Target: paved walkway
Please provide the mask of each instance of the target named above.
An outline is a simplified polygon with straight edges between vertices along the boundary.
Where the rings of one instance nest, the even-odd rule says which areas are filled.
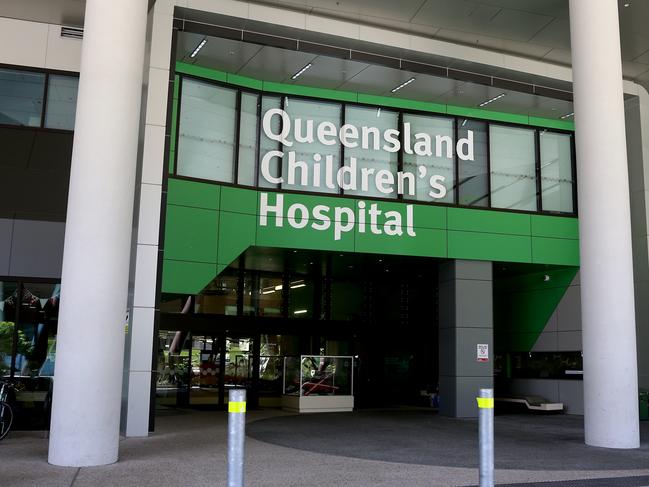
[[[248,413],[248,436],[246,444],[246,484],[250,486],[468,486],[477,484],[475,422],[451,420],[431,415],[429,411],[367,411],[342,415],[293,416],[270,410]],[[53,467],[46,463],[47,440],[42,432],[15,432],[0,443],[0,486],[130,486],[225,486],[226,444],[226,414],[214,412],[182,412],[158,416],[156,433],[148,438],[123,440],[120,445],[120,461],[114,465],[81,469]],[[640,450],[616,451],[581,446],[580,419],[567,417],[496,416],[498,480],[502,485],[533,481],[528,486],[649,486],[649,446],[645,442]],[[538,443],[543,440],[552,447],[542,449]],[[579,482],[545,483],[559,480]]]

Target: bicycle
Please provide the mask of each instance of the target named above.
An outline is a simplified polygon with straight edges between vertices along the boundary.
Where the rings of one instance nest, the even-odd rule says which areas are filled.
[[[4,439],[10,431],[13,420],[13,411],[11,406],[9,403],[9,394],[13,387],[12,385],[6,382],[0,382],[0,440]]]

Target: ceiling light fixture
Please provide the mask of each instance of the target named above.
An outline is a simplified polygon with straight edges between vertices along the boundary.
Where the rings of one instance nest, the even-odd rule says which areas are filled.
[[[298,310],[294,311],[294,314],[303,314],[307,313],[308,310],[306,309],[301,309],[303,310]]]
[[[483,107],[487,105],[496,101],[497,100],[507,95],[504,92],[490,99],[486,100],[482,102],[477,106],[482,107]]]
[[[292,81],[296,79],[312,66],[312,63],[308,63],[302,68],[293,75],[291,77]]]
[[[570,113],[565,114],[560,117],[560,119],[566,119],[574,116],[574,112],[570,112]]]
[[[415,78],[413,77],[402,83],[391,90],[391,93],[394,93],[399,90],[403,88],[411,83],[415,81]]]
[[[205,45],[207,42],[207,38],[203,38],[190,55],[190,58],[194,58]]]

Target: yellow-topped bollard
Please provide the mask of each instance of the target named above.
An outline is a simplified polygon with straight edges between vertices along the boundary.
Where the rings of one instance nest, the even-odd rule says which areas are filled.
[[[229,391],[228,416],[228,487],[243,487],[244,483],[244,473],[243,469],[244,459],[245,424],[246,402],[246,389],[233,389]]]

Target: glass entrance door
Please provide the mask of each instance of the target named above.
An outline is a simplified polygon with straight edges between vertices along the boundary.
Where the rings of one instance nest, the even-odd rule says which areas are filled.
[[[248,396],[252,392],[254,385],[253,377],[255,377],[254,340],[250,337],[243,337],[227,336],[225,339],[224,387],[224,404],[228,402],[228,393],[230,389],[237,388],[245,388],[248,392]]]
[[[192,335],[191,360],[191,366],[190,393],[189,402],[191,406],[217,407],[220,403],[219,398],[219,393],[222,382],[221,371],[222,366],[221,362],[222,348],[221,340],[217,336],[196,335]]]

